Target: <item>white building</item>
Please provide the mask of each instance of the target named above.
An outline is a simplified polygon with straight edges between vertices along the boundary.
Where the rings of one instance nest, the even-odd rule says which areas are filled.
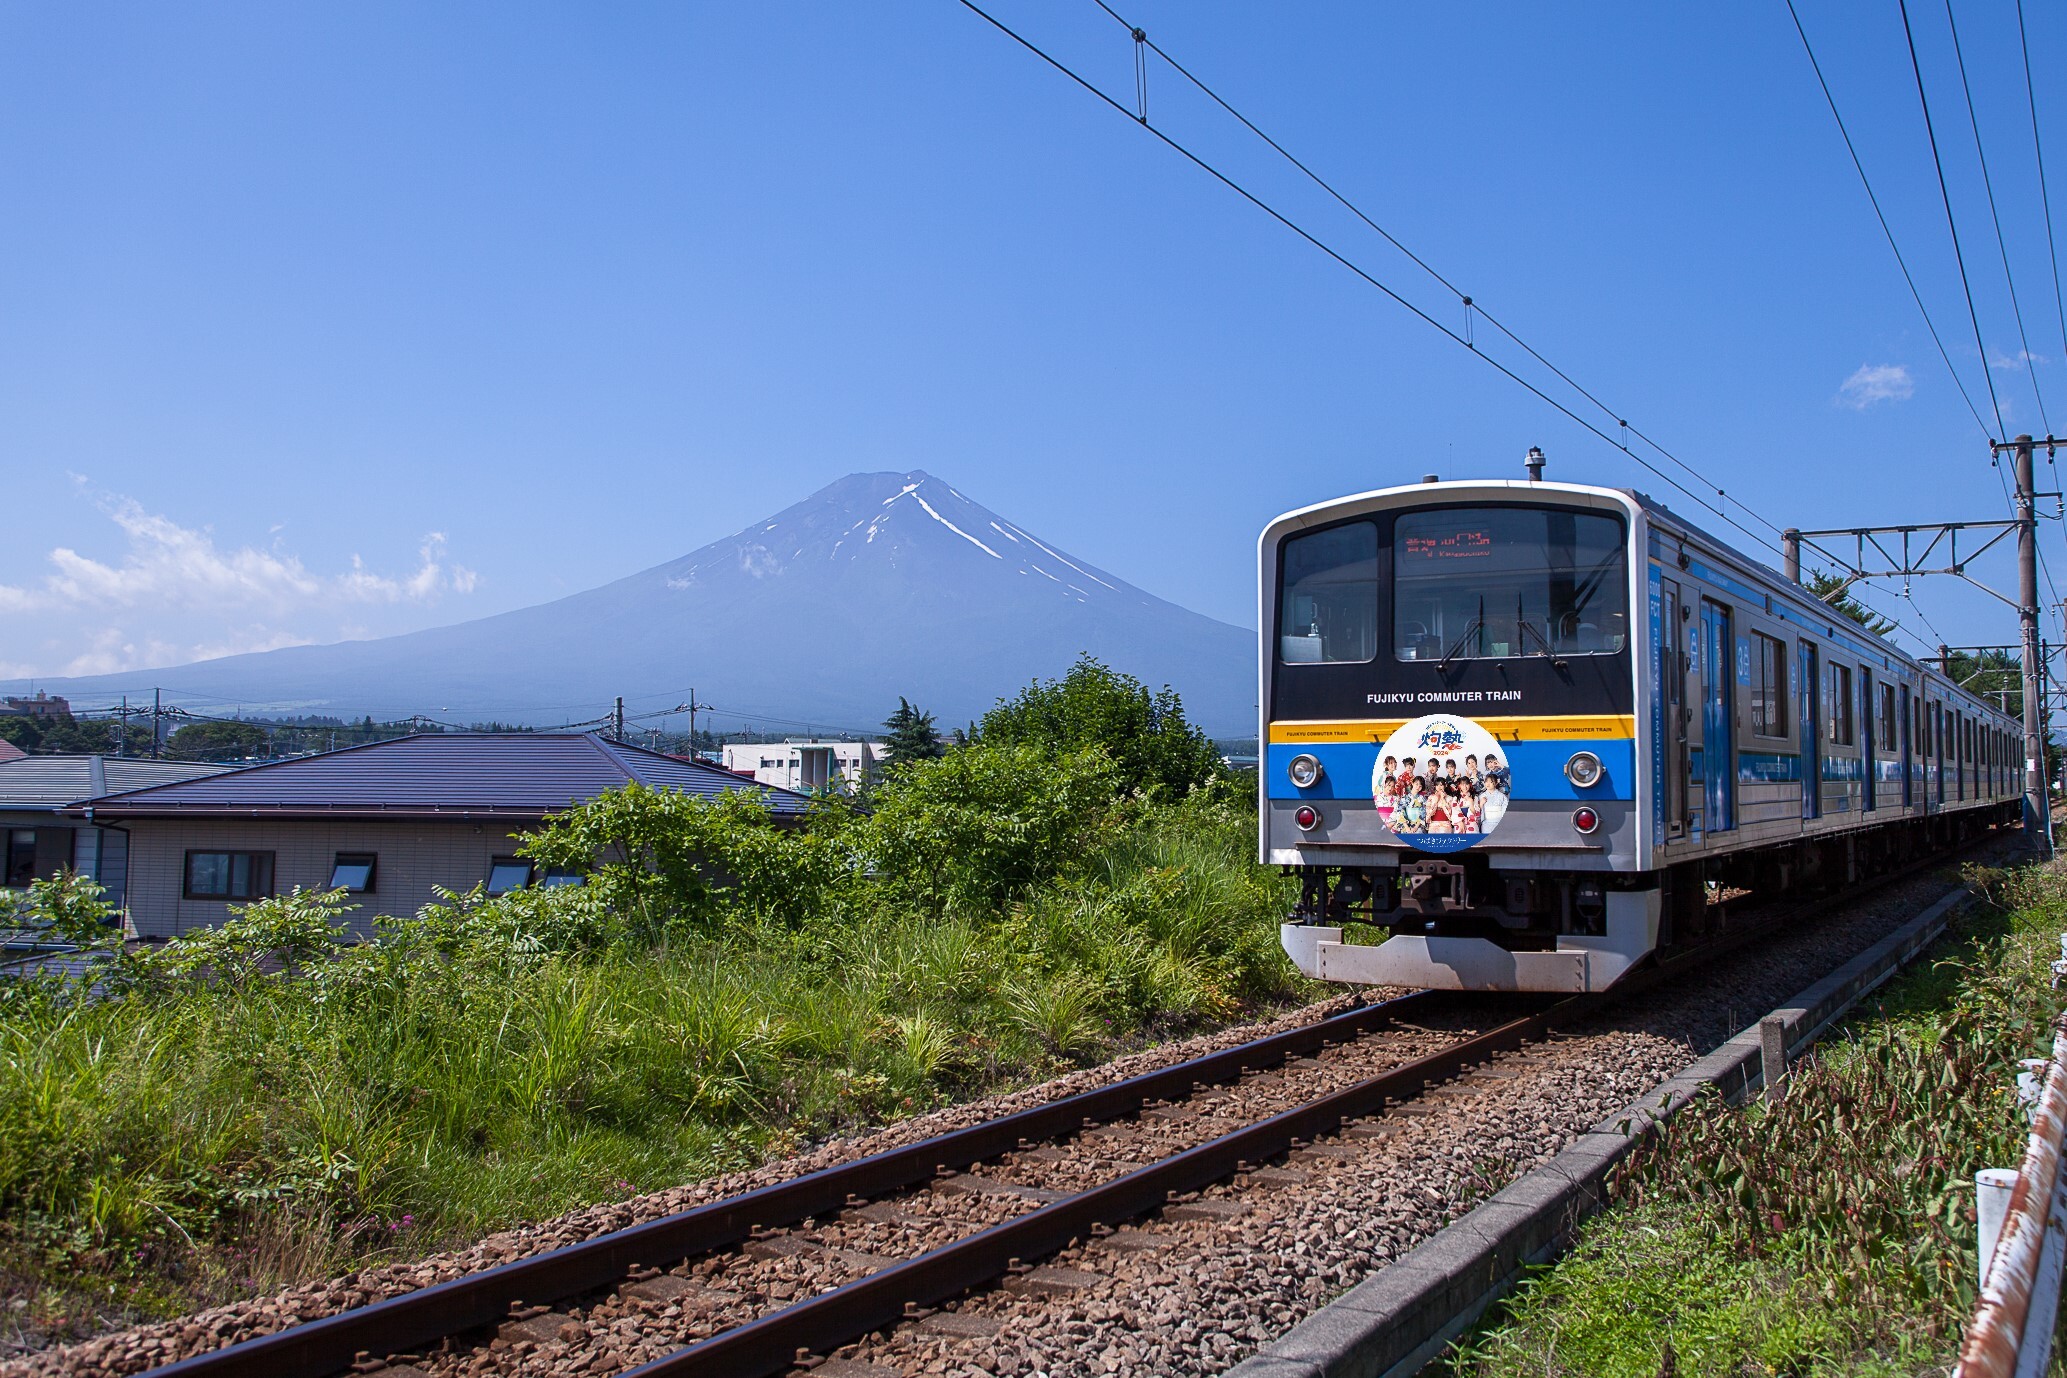
[[[802,792],[818,791],[829,787],[850,791],[880,776],[886,744],[876,741],[823,741],[812,738],[770,743],[725,744],[722,758],[726,769],[751,776],[759,783]]]

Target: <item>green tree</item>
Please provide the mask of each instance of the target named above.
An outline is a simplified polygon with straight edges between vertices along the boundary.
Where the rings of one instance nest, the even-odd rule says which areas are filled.
[[[6,714],[0,716],[0,740],[8,741],[23,751],[31,753],[39,751],[43,736],[42,727],[36,719],[26,715]]]
[[[223,761],[247,759],[265,754],[268,739],[266,730],[253,722],[203,721],[185,724],[172,734],[166,745],[166,754],[178,759],[205,761]]]
[[[112,754],[118,745],[119,729],[113,720],[95,718],[82,720],[63,715],[44,724],[41,751],[49,753]]]
[[[1217,778],[1222,770],[1219,754],[1205,734],[1186,720],[1179,695],[1168,686],[1153,694],[1139,681],[1085,654],[1060,681],[1036,681],[1012,700],[1003,700],[982,719],[976,736],[985,744],[1038,744],[1061,754],[1093,747],[1102,749],[1114,762],[1121,790],[1158,791],[1177,798]]]
[[[1111,810],[1118,786],[1111,759],[1096,745],[1065,753],[1039,743],[985,742],[899,772],[879,793],[872,813],[856,826],[859,848],[883,883],[913,903],[966,914],[995,911],[1058,875],[1087,851],[1089,842]]]
[[[1881,617],[1844,591],[1852,585],[1844,576],[1819,570],[1808,574],[1807,587],[1809,592],[1835,610],[1877,635],[1885,635],[1894,629],[1895,623]]]
[[[2023,701],[2020,658],[2005,651],[1988,650],[1977,653],[1951,652],[1945,672],[1952,681],[1986,701],[2001,706],[2010,716],[2021,717]]]
[[[939,739],[934,726],[934,715],[922,712],[901,695],[898,708],[884,721],[886,766],[899,766],[915,761],[937,759],[944,754],[945,748]]]

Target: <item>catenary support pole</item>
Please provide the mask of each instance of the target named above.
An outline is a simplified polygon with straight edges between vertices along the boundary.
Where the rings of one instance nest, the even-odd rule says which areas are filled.
[[[2013,441],[2019,585],[2019,616],[2022,659],[2022,712],[2025,742],[2024,801],[2023,822],[2033,845],[2043,852],[2050,852],[2048,804],[2044,774],[2045,755],[2041,730],[2043,679],[2039,654],[2033,437],[2025,433]]]
[[[1783,561],[1784,574],[1792,582],[1801,583],[1800,563],[1800,533],[1798,529],[1789,528],[1782,532]]]

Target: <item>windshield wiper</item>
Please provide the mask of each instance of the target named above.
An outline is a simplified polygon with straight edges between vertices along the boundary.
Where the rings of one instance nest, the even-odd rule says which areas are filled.
[[[1485,621],[1483,596],[1480,597],[1478,612],[1459,637],[1440,658],[1438,662],[1438,670],[1446,670],[1449,664],[1459,653],[1470,638],[1483,629]]]

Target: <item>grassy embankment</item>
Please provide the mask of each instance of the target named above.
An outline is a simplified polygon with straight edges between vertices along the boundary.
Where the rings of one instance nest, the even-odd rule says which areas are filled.
[[[1948,1374],[1976,1297],[1973,1175],[1979,1168],[2017,1165],[2027,1132],[2013,1093],[2019,1058],[2050,1054],[2052,1021],[2060,1006],[2047,971],[2067,924],[2067,873],[2030,867],[1978,873],[1991,903],[1962,917],[1931,958],[1882,990],[1870,1007],[1799,1064],[1779,1105],[1732,1109],[1716,1102],[1691,1107],[1624,1165],[1612,1185],[1613,1206],[1584,1227],[1575,1250],[1494,1311],[1445,1362],[1454,1378],[1523,1375],[1648,1378],[1658,1375]]]
[[[1133,794],[1107,751],[986,742],[898,774],[866,815],[833,805],[808,830],[779,832],[736,796],[716,804],[632,789],[554,819],[529,844],[542,861],[603,860],[586,887],[467,898],[380,925],[376,942],[338,944],[340,895],[291,895],[252,906],[236,923],[147,952],[111,953],[98,999],[59,979],[0,986],[0,1293],[12,1301],[7,1328],[62,1335],[122,1315],[162,1314],[475,1236],[494,1227],[762,1161],[809,1140],[1050,1075],[1146,1042],[1232,1020],[1308,993],[1275,947],[1284,883],[1254,862],[1253,808],[1226,782]],[[78,885],[41,890],[45,917],[91,934],[94,915]]]

